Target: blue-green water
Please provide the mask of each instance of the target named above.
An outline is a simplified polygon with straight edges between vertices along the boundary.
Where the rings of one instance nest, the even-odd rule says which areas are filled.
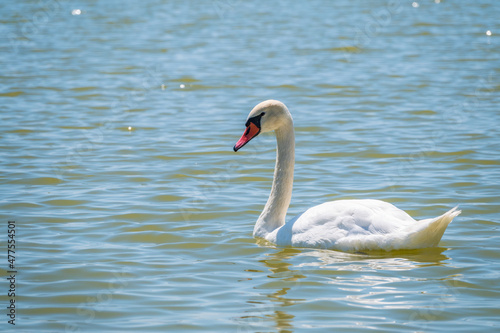
[[[47,1],[1,2],[0,73],[0,181],[1,255],[0,328],[27,332],[124,331],[139,332],[329,332],[400,331],[446,332],[499,331],[500,321],[500,157],[500,47],[500,5],[494,1],[244,1]],[[273,175],[275,138],[262,134],[237,154],[231,148],[242,133],[246,116],[255,103],[271,98],[284,101],[293,114],[297,138],[295,185],[289,217],[329,199],[368,198],[387,200],[419,219],[437,216],[458,204],[463,212],[448,228],[438,248],[406,252],[359,254],[309,249],[281,249],[252,239],[253,225],[268,196]],[[16,220],[15,297],[8,297],[7,220]],[[7,308],[13,298],[16,305],[15,327],[8,323]]]

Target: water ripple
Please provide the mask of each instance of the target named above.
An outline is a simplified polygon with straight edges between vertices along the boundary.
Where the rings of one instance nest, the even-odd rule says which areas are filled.
[[[2,70],[0,77],[0,215],[3,221],[16,220],[17,308],[16,326],[22,331],[280,332],[323,331],[495,331],[498,321],[500,244],[498,211],[500,176],[499,167],[499,59],[496,45],[500,7],[487,0],[465,6],[447,2],[366,2],[362,8],[352,1],[272,2],[215,1],[199,7],[190,2],[87,2],[78,7],[58,2],[2,2],[4,38],[0,39]],[[463,213],[449,226],[438,248],[415,251],[352,253],[307,249],[280,248],[252,238],[253,227],[269,194],[275,162],[275,137],[263,133],[236,155],[231,149],[243,130],[246,115],[256,103],[269,98],[284,100],[293,114],[296,131],[295,187],[289,217],[323,201],[352,198],[376,198],[390,201],[419,219],[436,216],[458,204]],[[0,269],[4,279],[10,275],[5,264]],[[10,300],[3,290],[2,307]]]

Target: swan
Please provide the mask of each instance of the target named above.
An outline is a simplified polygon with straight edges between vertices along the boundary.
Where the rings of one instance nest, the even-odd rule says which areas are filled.
[[[277,143],[277,155],[272,186],[268,200],[255,224],[253,234],[254,238],[264,239],[279,246],[283,246],[331,249],[344,251],[391,250],[416,249],[437,246],[449,223],[462,212],[455,207],[439,217],[416,221],[405,212],[387,202],[372,199],[331,201],[312,207],[285,223],[285,218],[291,199],[293,183],[295,151],[295,140],[292,116],[285,104],[276,100],[267,100],[256,105],[249,114],[245,124],[246,129],[233,148],[236,152],[261,133],[275,131]]]

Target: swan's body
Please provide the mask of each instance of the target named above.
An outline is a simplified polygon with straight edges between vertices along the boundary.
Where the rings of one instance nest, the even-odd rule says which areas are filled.
[[[265,239],[280,246],[309,247],[335,249],[347,251],[376,250],[413,249],[437,246],[447,226],[460,212],[455,208],[436,218],[416,221],[403,211],[389,203],[378,200],[337,200],[312,207],[285,224],[285,217],[292,195],[295,145],[293,120],[286,106],[278,101],[270,100],[258,104],[249,114],[246,125],[247,129],[233,149],[237,151],[261,132],[275,131],[277,140],[277,156],[272,189],[268,200],[254,227],[253,237]]]

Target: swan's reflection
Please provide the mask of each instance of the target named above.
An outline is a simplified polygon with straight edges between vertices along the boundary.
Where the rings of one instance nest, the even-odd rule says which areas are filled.
[[[302,253],[301,256],[306,256],[314,258],[319,260],[305,261],[299,266],[316,266],[338,270],[366,271],[381,270],[409,270],[420,267],[435,266],[445,265],[450,258],[442,253],[448,249],[438,247],[417,250],[381,251],[362,253],[351,253],[326,250],[313,250]]]
[[[278,331],[293,331],[294,323],[293,306],[304,302],[327,301],[338,304],[356,304],[363,307],[373,307],[403,308],[411,306],[411,294],[415,292],[404,287],[405,283],[413,278],[403,276],[402,271],[409,271],[423,267],[445,265],[450,258],[443,253],[447,248],[435,248],[419,250],[369,253],[349,253],[327,250],[302,249],[269,247],[270,251],[259,261],[264,267],[262,279],[255,279],[258,283],[253,288],[262,292],[246,301],[253,306],[245,315],[239,318],[239,332],[251,332],[269,329],[270,324]],[[328,288],[328,293],[319,292],[318,288],[324,289],[327,285],[336,285],[335,289]]]
[[[240,324],[238,328],[238,332],[253,332],[257,329],[269,329],[268,321],[272,321],[276,329],[281,332],[289,332],[293,331],[293,318],[295,317],[286,311],[286,307],[293,305],[304,300],[288,297],[287,293],[299,285],[300,280],[306,278],[302,273],[302,269],[292,266],[290,259],[300,253],[300,250],[289,248],[276,249],[272,252],[267,254],[265,259],[259,260],[267,270],[266,272],[268,280],[253,288],[265,290],[259,295],[254,297],[246,302],[256,306],[247,315],[240,317]]]

